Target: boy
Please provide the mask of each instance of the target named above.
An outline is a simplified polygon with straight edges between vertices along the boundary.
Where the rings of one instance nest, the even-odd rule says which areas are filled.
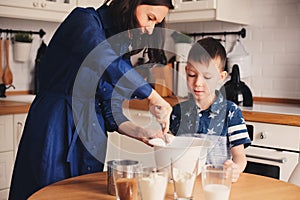
[[[233,168],[233,176],[232,181],[237,182],[239,175],[245,168],[247,163],[244,148],[251,143],[242,113],[239,107],[231,101],[227,101],[223,96],[219,90],[227,75],[227,71],[224,71],[226,59],[226,53],[224,47],[216,40],[212,38],[203,38],[193,45],[189,53],[187,65],[185,69],[187,76],[187,84],[190,94],[190,99],[174,106],[170,121],[170,131],[176,136],[194,132],[197,137],[206,138],[212,142],[212,146],[207,156],[207,163],[212,164],[224,164]]]

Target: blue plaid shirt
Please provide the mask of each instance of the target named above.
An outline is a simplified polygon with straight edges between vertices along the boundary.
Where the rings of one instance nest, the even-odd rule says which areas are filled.
[[[209,150],[206,162],[212,164],[223,164],[227,159],[231,159],[232,157],[230,149],[235,146],[243,144],[246,148],[251,143],[243,116],[240,108],[234,103],[225,99],[220,92],[217,92],[217,97],[214,103],[206,110],[200,110],[195,103],[193,97],[186,101],[174,106],[170,121],[170,131],[177,136],[187,134],[193,134],[194,136],[204,138],[212,142],[212,146]]]

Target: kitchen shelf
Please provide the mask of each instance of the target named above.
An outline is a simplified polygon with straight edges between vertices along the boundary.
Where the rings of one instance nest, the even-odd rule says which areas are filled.
[[[249,0],[180,0],[175,2],[175,9],[170,11],[170,12],[166,19],[168,23],[188,22],[211,21],[221,21],[240,24],[245,24],[245,25],[249,24],[251,17],[251,10],[252,2]]]
[[[61,2],[62,1],[44,0],[25,0],[27,1],[21,0],[0,0],[0,17],[16,18],[21,19],[40,20],[44,21],[57,22],[62,22],[71,10],[76,7],[76,0],[72,0]]]

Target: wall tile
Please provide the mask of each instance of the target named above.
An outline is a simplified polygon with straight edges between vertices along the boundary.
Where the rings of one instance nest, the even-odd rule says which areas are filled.
[[[257,90],[257,89],[260,90],[271,90],[272,88],[272,81],[270,80],[259,78],[254,78],[253,80],[253,84],[251,86],[252,89]]]
[[[262,53],[283,53],[285,49],[285,45],[284,41],[279,41],[280,40],[276,41],[262,41]]]
[[[299,52],[294,52],[296,53],[274,53],[274,63],[278,64],[277,65],[281,64],[282,66],[291,65],[300,65],[300,56]]]
[[[277,79],[276,78],[272,80],[273,88],[276,92],[276,90],[281,91],[281,90],[287,92],[292,92],[296,90],[297,88],[297,81],[295,80],[289,79],[285,79],[281,78]]]
[[[287,23],[287,27],[292,27],[299,28],[300,26],[299,17],[300,19],[300,12],[294,15],[287,15],[286,18]]]
[[[274,29],[266,28],[258,28],[255,26],[249,26],[252,28],[250,28],[252,35],[252,36],[251,40],[254,41],[258,42],[265,41],[274,41]],[[246,30],[250,29],[249,28],[248,26]]]
[[[299,48],[300,40],[288,40],[290,41],[285,41],[284,44],[284,51],[288,53],[294,52],[298,52],[296,51],[300,49]]]
[[[265,53],[257,52],[259,53],[254,52],[253,54],[252,52],[252,60],[253,68],[256,68],[257,65],[257,69],[259,69],[263,67],[264,66],[269,65],[273,65],[274,61],[274,59],[273,54],[269,53]]]
[[[295,27],[290,27],[286,29],[273,29],[274,33],[274,41],[295,41],[295,42],[299,40],[299,28]],[[300,21],[299,22],[300,24]]]

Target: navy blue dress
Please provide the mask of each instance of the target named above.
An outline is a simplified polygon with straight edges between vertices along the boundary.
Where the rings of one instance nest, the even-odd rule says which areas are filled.
[[[71,177],[94,172],[102,171],[106,152],[106,131],[116,131],[120,123],[128,120],[122,113],[122,100],[136,98],[143,99],[149,96],[152,90],[150,86],[138,73],[133,70],[129,60],[121,57],[128,48],[128,41],[111,43],[104,40],[117,33],[105,6],[101,6],[98,10],[91,8],[75,8],[57,30],[50,42],[40,67],[40,90],[31,106],[20,143],[14,168],[9,199],[14,200],[21,200],[26,199],[32,194],[43,187],[52,183]]]

